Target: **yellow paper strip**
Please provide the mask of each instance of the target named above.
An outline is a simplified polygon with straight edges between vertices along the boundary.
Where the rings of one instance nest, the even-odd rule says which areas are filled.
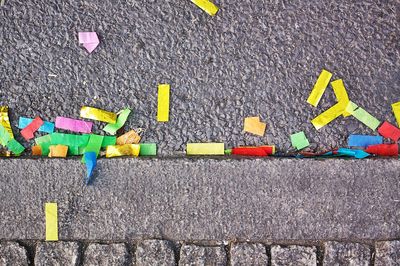
[[[46,230],[46,241],[58,241],[58,210],[57,203],[45,203],[45,210]]]
[[[157,121],[162,122],[168,122],[169,120],[169,115],[170,95],[170,85],[168,84],[159,84],[158,87],[158,106],[157,117]]]
[[[85,106],[81,108],[80,115],[81,117],[98,121],[106,122],[108,123],[115,124],[117,120],[117,114],[115,113],[91,107],[89,107]]]
[[[341,115],[342,115],[346,107],[346,106],[340,103],[338,103],[333,106],[321,114],[314,118],[311,122],[317,130],[318,130],[326,125]]]
[[[308,103],[315,107],[317,106],[319,102],[322,97],[325,90],[328,85],[330,80],[332,76],[332,73],[328,72],[327,70],[323,69],[318,78],[317,81],[314,86],[312,91],[307,100]]]
[[[140,149],[140,145],[138,144],[125,144],[123,145],[111,145],[107,146],[106,151],[106,156],[107,158],[123,156],[135,156],[135,157],[139,156]]]
[[[9,133],[10,139],[14,139],[14,136],[12,131],[8,114],[8,106],[0,106],[0,123],[6,130]]]
[[[400,101],[396,103],[393,103],[392,105],[392,109],[396,119],[398,125],[400,128]]]
[[[333,89],[336,97],[337,101],[347,106],[349,102],[349,98],[345,87],[342,79],[341,79],[331,82],[331,84]],[[352,114],[344,110],[343,115],[343,117],[347,117],[351,115]]]
[[[192,2],[200,8],[211,16],[215,16],[219,9],[217,6],[208,0],[191,0]]]
[[[224,143],[187,143],[187,155],[224,155]]]

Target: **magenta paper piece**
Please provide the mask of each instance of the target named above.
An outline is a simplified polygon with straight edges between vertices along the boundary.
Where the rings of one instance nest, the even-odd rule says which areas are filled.
[[[88,122],[80,120],[73,119],[64,117],[57,117],[56,119],[55,126],[56,128],[82,133],[91,133],[93,124],[92,122]]]
[[[99,44],[99,40],[96,32],[78,32],[79,43],[83,45],[90,54]]]

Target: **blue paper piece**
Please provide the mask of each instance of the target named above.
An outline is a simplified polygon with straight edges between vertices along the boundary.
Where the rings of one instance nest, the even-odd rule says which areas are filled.
[[[347,156],[354,157],[358,159],[362,159],[367,157],[371,155],[370,154],[362,150],[358,150],[343,148],[339,148],[337,152],[338,152],[338,154]]]
[[[44,121],[44,123],[38,130],[39,132],[52,133],[54,132],[55,125],[51,122]],[[21,129],[23,129],[30,124],[33,120],[33,119],[25,117],[20,117],[19,120],[18,128]]]
[[[85,152],[84,154],[84,158],[87,169],[87,178],[86,176],[85,181],[86,185],[89,185],[91,183],[92,179],[93,171],[96,166],[97,162],[97,156],[95,152]]]
[[[383,142],[383,137],[381,136],[360,135],[359,135],[350,135],[348,139],[348,146],[351,147],[366,147],[372,145],[382,144]]]

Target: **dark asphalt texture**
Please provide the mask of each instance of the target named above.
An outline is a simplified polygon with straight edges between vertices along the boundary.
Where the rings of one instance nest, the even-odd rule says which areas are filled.
[[[159,143],[160,155],[173,155],[184,151],[186,142],[224,141],[228,147],[240,145],[276,144],[281,151],[291,151],[289,134],[304,130],[311,143],[311,148],[321,149],[333,146],[345,146],[349,133],[374,133],[352,117],[339,119],[317,132],[309,121],[336,102],[331,89],[327,91],[318,108],[312,108],[306,100],[321,69],[325,68],[334,73],[334,78],[343,78],[350,98],[379,119],[395,122],[390,105],[400,100],[400,44],[399,1],[342,1],[338,0],[284,1],[214,0],[221,10],[213,19],[187,0],[122,1],[72,0],[61,1],[53,0],[6,0],[0,11],[0,105],[10,105],[12,124],[17,125],[18,116],[33,117],[39,115],[44,119],[54,121],[56,116],[79,117],[80,106],[87,105],[114,111],[130,106],[134,111],[125,128],[146,128],[143,141]],[[157,123],[156,118],[157,83],[172,83],[170,123]],[[242,133],[244,117],[258,115],[268,124],[264,138]],[[101,42],[98,48],[90,55],[78,44],[77,31],[97,31]]]

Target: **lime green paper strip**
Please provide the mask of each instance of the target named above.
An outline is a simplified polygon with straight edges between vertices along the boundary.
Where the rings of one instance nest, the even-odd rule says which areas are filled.
[[[332,82],[331,83],[333,89],[337,100],[339,102],[346,106],[347,106],[349,102],[349,98],[345,87],[342,79],[340,79]],[[344,110],[343,115],[343,117],[346,117],[351,115],[352,114]]]
[[[187,143],[187,155],[224,155],[224,143]]]
[[[370,128],[375,131],[381,123],[380,121],[367,112],[367,111],[350,101],[347,107],[346,106],[346,111],[347,111],[353,115],[356,119],[363,123]]]
[[[157,121],[160,122],[168,122],[169,120],[169,115],[170,95],[170,85],[168,84],[159,84],[158,87],[158,102]]]
[[[157,148],[156,143],[141,143],[140,146],[139,156],[156,156],[157,154]]]
[[[91,134],[89,138],[88,143],[85,149],[84,148],[84,152],[95,152],[97,156],[99,155],[101,147],[103,142],[104,136],[99,135]],[[83,156],[82,160],[83,164],[85,162],[84,158]]]
[[[12,139],[8,142],[7,147],[8,149],[16,155],[20,155],[25,149],[17,140],[13,139]]]
[[[103,141],[101,146],[102,148],[106,148],[108,146],[117,144],[116,143],[116,138],[117,140],[116,136],[104,136]]]
[[[89,135],[76,135],[72,134],[56,133],[52,133],[51,136],[51,144],[53,145],[57,145],[59,144],[69,146],[86,147],[87,144],[89,139]]]
[[[327,87],[332,76],[332,73],[328,72],[327,70],[323,69],[318,78],[317,81],[314,86],[312,91],[307,100],[308,103],[315,107],[317,106],[325,91],[326,87]]]
[[[118,129],[119,130],[124,125],[131,111],[131,110],[127,108],[119,112],[118,115],[117,122],[114,124],[107,124],[103,129],[103,130],[112,135],[115,135]]]
[[[305,148],[309,146],[310,144],[304,132],[302,131],[291,135],[290,137],[292,145],[293,146],[298,150],[304,149]]]
[[[35,138],[35,143],[41,147],[42,151],[42,156],[47,156],[49,154],[50,150],[49,148],[51,144],[51,136],[50,134]]]
[[[397,121],[398,126],[400,127],[400,102],[396,102],[398,103],[393,103],[392,105],[392,109],[394,114]]]

